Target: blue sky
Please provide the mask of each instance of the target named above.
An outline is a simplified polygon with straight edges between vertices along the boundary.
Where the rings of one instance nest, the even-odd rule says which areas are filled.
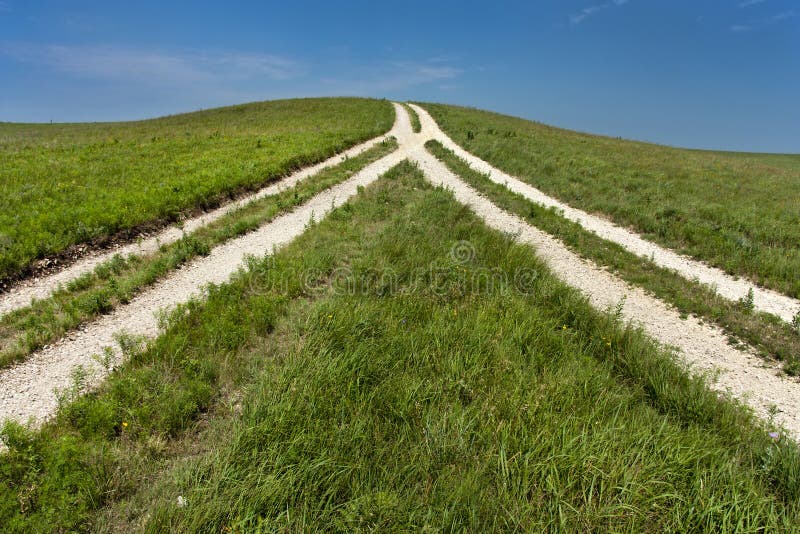
[[[577,130],[689,147],[800,153],[800,2],[796,0],[619,0],[501,1],[307,2],[299,0],[274,2],[152,2],[0,0],[0,121],[74,121],[135,119],[255,100],[316,95],[356,95],[453,103],[494,110]]]

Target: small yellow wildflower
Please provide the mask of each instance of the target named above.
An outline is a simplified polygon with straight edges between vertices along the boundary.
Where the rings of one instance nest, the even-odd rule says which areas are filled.
[[[122,424],[123,427],[126,428],[127,428],[128,424],[128,422],[123,421]]]

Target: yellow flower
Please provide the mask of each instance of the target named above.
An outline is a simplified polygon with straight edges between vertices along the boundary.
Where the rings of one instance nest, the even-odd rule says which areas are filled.
[[[128,422],[123,421],[122,424],[122,425],[125,429],[128,425]]]

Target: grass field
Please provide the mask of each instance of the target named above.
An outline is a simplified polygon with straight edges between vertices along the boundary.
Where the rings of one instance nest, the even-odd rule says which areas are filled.
[[[464,148],[502,170],[523,180],[568,204],[592,213],[600,213],[654,241],[794,297],[800,296],[800,155],[762,155],[693,151],[577,133],[495,113],[439,104],[423,104],[443,130]]]
[[[25,359],[34,351],[60,338],[67,332],[130,300],[143,289],[195,257],[205,255],[216,245],[253,230],[306,201],[319,192],[347,179],[367,165],[395,150],[398,143],[392,139],[381,143],[359,155],[322,171],[300,182],[296,186],[281,193],[256,200],[210,224],[184,236],[173,244],[163,245],[157,253],[146,256],[133,255],[126,257],[117,256],[86,274],[73,280],[46,299],[38,300],[31,305],[0,317],[0,369]]]
[[[679,274],[656,265],[647,259],[629,252],[620,245],[606,241],[577,223],[567,220],[556,210],[543,207],[493,181],[474,170],[454,153],[435,141],[429,141],[425,147],[455,173],[498,206],[519,216],[538,228],[558,238],[574,251],[597,264],[609,268],[623,279],[635,286],[641,287],[674,306],[686,315],[692,314],[719,325],[729,334],[732,344],[743,342],[759,351],[763,357],[780,361],[786,374],[797,376],[800,372],[800,328],[785,322],[776,317],[749,309],[744,302],[732,302],[720,296],[710,288],[697,282],[687,280]]]
[[[24,272],[38,258],[57,254],[75,244],[96,240],[144,225],[157,225],[177,219],[183,212],[214,206],[224,199],[248,189],[253,189],[302,166],[319,161],[357,143],[388,131],[395,117],[391,105],[386,101],[340,98],[287,100],[248,104],[137,122],[121,123],[34,125],[0,123],[0,189],[0,281]]]
[[[248,271],[173,314],[166,332],[147,349],[130,348],[132,359],[91,396],[72,399],[67,393],[57,418],[35,434],[10,425],[3,431],[10,450],[0,465],[0,522],[10,532],[27,532],[47,525],[52,530],[149,531],[470,530],[764,531],[789,530],[800,520],[800,454],[791,440],[773,438],[745,411],[710,392],[699,379],[690,378],[644,335],[621,325],[615,315],[595,312],[582,297],[556,280],[529,249],[486,227],[443,190],[431,188],[412,165],[403,164],[271,259],[251,261]]]

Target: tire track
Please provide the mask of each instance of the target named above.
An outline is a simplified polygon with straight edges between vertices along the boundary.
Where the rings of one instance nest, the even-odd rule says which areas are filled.
[[[141,293],[127,304],[119,307],[43,350],[36,352],[23,362],[0,372],[0,421],[9,419],[36,427],[52,415],[58,407],[57,391],[71,386],[74,368],[81,367],[87,372],[86,385],[93,388],[104,379],[107,370],[97,362],[95,355],[102,355],[107,348],[111,349],[110,368],[120,366],[124,357],[115,340],[118,332],[150,338],[158,335],[158,313],[194,298],[202,298],[202,290],[206,285],[223,283],[242,266],[247,257],[267,254],[288,243],[301,234],[312,220],[318,220],[356,194],[359,188],[367,186],[407,157],[411,127],[406,112],[396,104],[397,119],[392,132],[401,144],[399,149],[364,168],[348,180],[318,194],[306,203],[252,232],[226,242],[214,248],[209,255],[192,261]]]
[[[682,319],[675,309],[640,288],[632,286],[591,262],[580,257],[555,238],[496,206],[460,179],[421,145],[411,151],[411,157],[420,167],[431,182],[451,190],[457,200],[471,209],[491,228],[516,236],[519,241],[533,246],[538,257],[542,258],[557,277],[581,291],[597,309],[610,309],[622,303],[621,313],[625,320],[642,327],[649,335],[664,346],[679,349],[680,357],[691,372],[707,374],[713,378],[709,384],[713,389],[731,395],[749,406],[762,419],[769,420],[773,409],[777,409],[774,420],[796,438],[800,437],[800,382],[779,376],[780,368],[767,363],[756,355],[732,347],[721,329],[705,324],[694,318]]]
[[[757,310],[776,315],[786,322],[791,322],[800,311],[800,301],[772,290],[760,287],[744,279],[737,279],[725,272],[646,240],[637,234],[603,219],[567,205],[547,195],[538,189],[493,167],[488,163],[468,152],[458,145],[440,129],[429,113],[420,107],[412,104],[421,121],[423,134],[442,143],[446,147],[454,152],[474,169],[488,176],[490,180],[543,206],[555,208],[563,212],[563,217],[578,224],[602,238],[620,245],[633,254],[650,259],[655,264],[675,271],[688,280],[695,280],[714,288],[720,296],[732,301],[736,301],[747,296],[752,288],[754,305]]]
[[[44,276],[19,282],[0,296],[0,316],[29,305],[33,299],[44,299],[61,286],[93,270],[99,265],[108,261],[118,254],[124,257],[132,254],[145,255],[155,253],[161,245],[170,244],[178,240],[186,233],[190,233],[213,222],[253,201],[279,193],[294,186],[299,182],[341,162],[346,159],[358,156],[391,136],[395,136],[399,124],[397,117],[392,129],[388,133],[355,146],[322,162],[302,169],[249,195],[228,203],[214,210],[184,221],[179,225],[172,225],[162,230],[156,235],[141,241],[131,243],[106,251],[91,253],[60,271]]]

